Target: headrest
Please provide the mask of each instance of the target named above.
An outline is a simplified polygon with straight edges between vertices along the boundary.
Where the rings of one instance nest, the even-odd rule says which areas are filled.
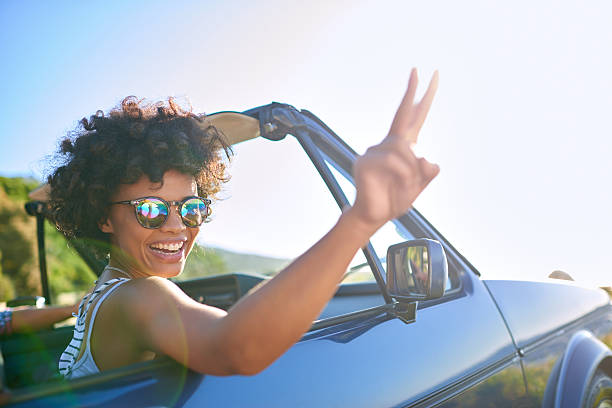
[[[212,123],[215,127],[221,131],[226,138],[226,142],[230,145],[233,145],[248,140],[252,139],[260,135],[259,122],[257,119],[241,113],[226,111],[211,114],[206,116],[206,121]]]

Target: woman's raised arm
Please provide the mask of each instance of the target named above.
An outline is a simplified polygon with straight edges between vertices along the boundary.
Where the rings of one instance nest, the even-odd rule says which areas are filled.
[[[413,103],[418,81],[413,69],[405,95],[398,109],[387,137],[380,143],[370,148],[355,162],[354,171],[357,193],[354,205],[345,210],[334,227],[312,247],[259,289],[241,299],[227,312],[200,304],[189,298],[173,284],[162,279],[154,278],[141,280],[146,298],[152,299],[150,303],[142,302],[143,291],[132,303],[139,316],[133,323],[143,342],[153,350],[164,353],[198,371],[218,375],[242,374],[247,375],[258,373],[269,365],[301,338],[335,292],[338,284],[355,254],[383,224],[407,211],[420,193],[439,172],[438,166],[416,156],[412,148],[431,105],[438,83],[437,71],[433,76],[425,95],[419,103]]]

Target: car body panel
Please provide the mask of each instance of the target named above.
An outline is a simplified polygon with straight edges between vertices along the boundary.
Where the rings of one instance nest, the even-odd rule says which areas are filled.
[[[532,404],[532,400],[525,391],[524,376],[519,358],[517,357],[510,365],[478,382],[463,390],[453,398],[438,406],[442,408],[472,408],[493,407],[497,408],[508,407],[528,407],[537,406]]]
[[[575,320],[580,318],[610,303],[610,299],[604,290],[580,286],[571,282],[560,281],[551,279],[550,281],[542,282],[503,280],[485,280],[485,283],[501,310],[518,347],[523,348],[537,341],[548,334]]]
[[[500,280],[485,280],[486,284],[504,316],[520,351],[530,400],[534,406],[541,406],[548,387],[556,387],[557,382],[549,383],[556,364],[560,364],[571,338],[581,330],[586,330],[610,346],[612,342],[612,305],[609,297],[603,290],[585,287],[575,283],[555,280],[539,282]],[[554,396],[557,391],[548,391]]]
[[[557,380],[551,382],[555,369],[561,365],[563,356],[566,352],[571,339],[575,334],[582,330],[586,330],[605,343],[609,348],[612,343],[612,306],[605,306],[563,327],[524,349],[522,360],[529,394],[534,401],[534,405],[541,406],[544,400],[545,394],[549,393],[554,397],[556,390]]]
[[[205,400],[212,405],[238,406],[247,402],[252,407],[289,406],[350,406],[354,407],[393,406],[415,403],[438,390],[451,387],[462,378],[514,355],[511,339],[484,287],[479,287],[467,295],[419,310],[415,323],[406,324],[396,318],[374,317],[360,323],[354,322],[310,333],[265,371],[255,377],[207,377],[186,403],[187,407],[198,406],[198,402]],[[481,330],[482,324],[488,325],[487,336],[483,338]],[[283,392],[270,392],[270,388]],[[229,394],[232,389],[241,391]]]
[[[204,376],[188,370],[184,367],[168,359],[158,362],[137,364],[126,369],[110,370],[96,376],[82,378],[71,382],[48,385],[34,391],[35,398],[23,398],[22,392],[15,392],[14,404],[10,404],[11,407],[32,408],[42,406],[52,408],[59,407],[63,408],[90,407],[129,407],[182,406],[184,402],[202,382]]]

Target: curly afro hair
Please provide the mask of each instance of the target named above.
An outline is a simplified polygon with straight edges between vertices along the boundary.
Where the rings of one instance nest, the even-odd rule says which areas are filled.
[[[76,130],[70,133],[61,143],[56,157],[61,164],[48,177],[51,193],[49,204],[50,215],[59,230],[71,241],[75,239],[93,243],[92,248],[98,258],[105,258],[109,253],[110,235],[99,230],[99,222],[108,218],[110,201],[120,184],[132,184],[145,175],[153,182],[161,183],[164,172],[172,169],[194,177],[200,195],[214,198],[227,178],[225,157],[229,159],[231,151],[219,130],[205,120],[205,115],[197,115],[180,107],[172,97],[164,102],[146,103],[130,95],[106,115],[100,110],[88,120],[83,118]]]

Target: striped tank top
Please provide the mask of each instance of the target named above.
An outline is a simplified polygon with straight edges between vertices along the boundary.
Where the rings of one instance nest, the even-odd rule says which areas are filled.
[[[125,278],[114,278],[105,282],[92,292],[86,295],[82,300],[79,305],[77,317],[72,339],[65,350],[62,354],[59,361],[59,372],[67,379],[73,379],[87,375],[99,373],[100,371],[95,362],[91,353],[90,339],[96,315],[99,308],[103,301],[119,286],[129,280]],[[87,333],[85,333],[85,327],[86,319],[90,306],[100,293],[102,294],[91,315]],[[79,360],[77,360],[83,345],[83,340],[85,340],[85,349]]]

